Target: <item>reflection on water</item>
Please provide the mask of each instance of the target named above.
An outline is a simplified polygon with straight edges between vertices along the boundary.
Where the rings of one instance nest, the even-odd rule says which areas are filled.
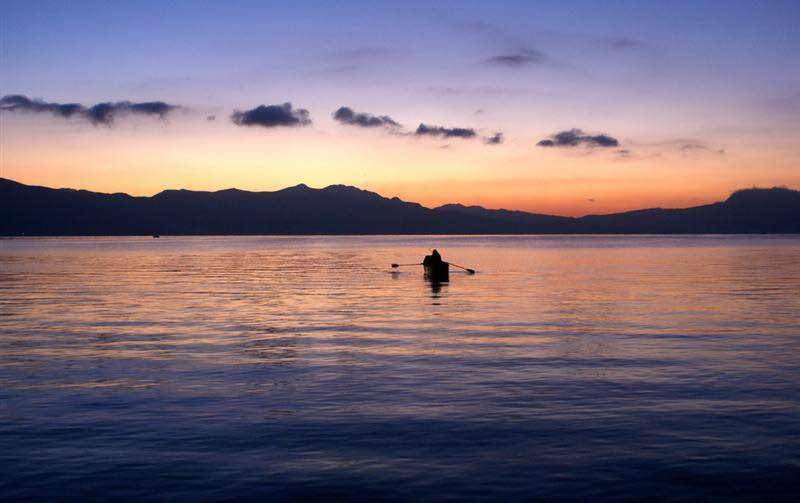
[[[800,491],[800,320],[800,239],[788,237],[217,237],[163,238],[0,239],[0,496],[7,498],[87,497],[216,498],[243,496],[385,498],[631,497],[790,497]],[[389,270],[392,262],[415,262],[436,246],[447,259],[481,270],[474,276],[452,272],[449,284],[426,283],[419,269]]]
[[[429,286],[431,291],[431,299],[439,299],[441,296],[441,292],[443,287],[447,286],[448,282],[432,281],[434,280],[424,279]]]

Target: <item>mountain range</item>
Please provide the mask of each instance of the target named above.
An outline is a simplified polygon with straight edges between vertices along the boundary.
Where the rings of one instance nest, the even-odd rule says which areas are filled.
[[[575,218],[452,204],[431,208],[344,185],[315,189],[302,184],[273,192],[253,192],[231,189],[213,192],[180,190],[166,190],[151,197],[136,197],[121,193],[110,194],[70,189],[57,189],[27,185],[0,177],[0,235],[138,235],[161,234],[187,235],[242,234],[467,234],[612,233],[656,234],[695,233],[800,233],[800,191],[783,188],[755,188],[736,191],[724,201],[683,209],[656,208],[602,215],[591,215]]]

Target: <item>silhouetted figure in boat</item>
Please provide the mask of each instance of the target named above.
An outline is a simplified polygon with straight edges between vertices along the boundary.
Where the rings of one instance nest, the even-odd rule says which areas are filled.
[[[426,267],[439,265],[443,263],[441,256],[438,251],[434,249],[431,254],[424,257],[423,264]]]
[[[445,282],[449,281],[449,269],[451,265],[463,270],[470,275],[475,274],[475,270],[458,265],[443,261],[438,251],[434,249],[430,255],[425,256],[422,263],[403,264],[393,263],[390,266],[394,269],[404,266],[414,266],[423,265],[425,277],[433,282]]]
[[[425,256],[422,265],[423,265],[426,278],[433,282],[445,282],[449,281],[449,263],[443,261],[438,251],[434,249],[431,254]]]

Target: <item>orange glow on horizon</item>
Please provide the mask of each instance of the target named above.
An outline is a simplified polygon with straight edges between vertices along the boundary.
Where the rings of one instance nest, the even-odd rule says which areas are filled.
[[[740,143],[737,150],[719,154],[704,152],[689,154],[641,146],[631,157],[623,158],[612,150],[542,149],[527,141],[511,139],[501,146],[486,146],[481,141],[449,140],[392,136],[375,131],[278,129],[269,131],[237,128],[225,123],[200,123],[188,120],[179,125],[133,123],[108,128],[74,125],[15,119],[16,128],[6,127],[2,138],[3,154],[0,176],[28,184],[150,196],[166,189],[217,190],[235,187],[243,190],[272,191],[303,183],[315,188],[335,184],[346,184],[431,207],[451,203],[570,216],[656,207],[686,207],[723,200],[734,190],[746,187],[784,185],[800,188],[800,174],[796,169],[800,156],[791,142],[765,156],[755,140]]]

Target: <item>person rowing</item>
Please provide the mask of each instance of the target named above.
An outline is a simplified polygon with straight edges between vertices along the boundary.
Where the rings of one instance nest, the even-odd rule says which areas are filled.
[[[401,266],[423,265],[425,277],[432,281],[443,282],[449,281],[449,267],[452,265],[465,271],[469,274],[474,274],[475,270],[464,267],[456,264],[452,264],[443,260],[438,250],[434,249],[431,254],[425,256],[422,263],[412,264],[391,264],[391,268],[397,268]]]
[[[427,279],[433,282],[449,282],[449,263],[443,261],[437,249],[434,249],[430,255],[426,255],[422,263],[424,270],[424,274]]]
[[[430,255],[426,255],[422,263],[423,267],[438,267],[445,263],[442,259],[440,254],[439,254],[438,250],[434,249]]]

